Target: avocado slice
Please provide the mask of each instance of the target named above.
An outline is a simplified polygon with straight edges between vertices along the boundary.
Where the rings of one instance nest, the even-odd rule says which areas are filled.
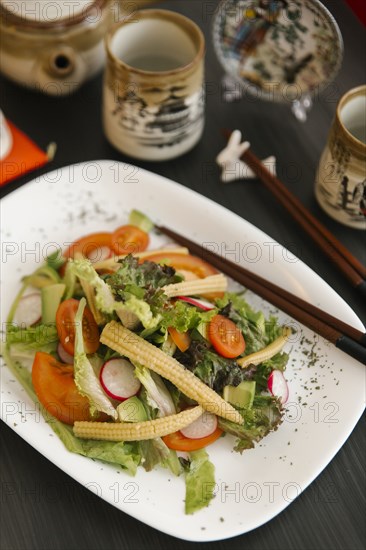
[[[225,386],[223,392],[223,396],[224,400],[239,408],[248,408],[252,407],[255,395],[256,381],[242,381],[239,385],[235,387],[229,385]]]
[[[41,289],[42,307],[42,323],[44,324],[55,323],[57,310],[61,302],[66,287],[65,284],[60,283],[46,286]]]
[[[134,209],[135,210],[132,210],[129,216],[129,224],[136,226],[140,229],[148,233],[150,232],[154,225],[152,221],[143,213],[139,211]]]
[[[144,406],[141,400],[138,397],[134,396],[127,399],[121,403],[117,407],[118,417],[121,422],[140,422],[148,420],[147,414],[145,410]]]

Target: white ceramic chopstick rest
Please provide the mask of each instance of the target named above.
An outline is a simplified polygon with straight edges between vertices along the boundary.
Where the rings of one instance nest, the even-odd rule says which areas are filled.
[[[216,162],[222,168],[221,179],[225,184],[240,179],[254,179],[256,176],[246,163],[241,160],[241,156],[250,148],[250,144],[247,140],[241,143],[242,133],[238,130],[234,130],[231,134],[226,147],[220,152],[216,158]],[[276,160],[274,156],[271,156],[261,161],[271,173],[276,174]]]

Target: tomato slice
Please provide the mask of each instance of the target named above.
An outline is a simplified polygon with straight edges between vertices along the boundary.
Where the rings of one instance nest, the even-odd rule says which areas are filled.
[[[162,252],[164,253],[153,253],[143,258],[143,262],[147,260],[157,263],[165,263],[172,266],[178,271],[181,269],[193,272],[200,278],[202,278],[219,273],[218,271],[206,261],[194,255]]]
[[[62,422],[72,425],[76,421],[91,420],[89,409],[90,406],[87,398],[80,395],[74,381],[74,374],[73,366],[67,365],[60,362],[47,353],[37,351],[32,368],[32,382],[39,401],[48,412]]]
[[[158,263],[165,263],[173,267],[178,272],[182,271],[182,275],[186,271],[194,273],[197,277],[202,278],[219,273],[219,271],[207,262],[197,256],[189,254],[167,253],[153,253],[150,255],[144,257],[142,261],[152,261]],[[218,293],[205,294],[206,298],[213,299],[218,298],[223,296],[224,292],[216,292]]]
[[[136,226],[130,225],[125,225],[118,228],[112,233],[111,240],[111,245],[114,252],[119,255],[142,252],[148,247],[149,241],[149,236],[147,233]]]
[[[56,329],[62,346],[68,354],[74,355],[75,335],[75,316],[79,305],[79,301],[75,299],[69,299],[64,301],[60,304],[56,313]],[[87,354],[90,354],[96,352],[99,346],[99,331],[98,326],[89,308],[85,307],[83,318],[83,337],[85,350]]]
[[[214,432],[208,436],[198,439],[193,439],[187,438],[179,431],[173,433],[163,437],[162,438],[167,447],[174,450],[183,451],[187,452],[201,449],[213,443],[221,436],[222,432],[221,428],[217,428]]]
[[[188,332],[180,332],[176,329],[174,327],[170,327],[169,326],[168,331],[173,341],[178,348],[181,352],[185,352],[189,347],[191,342],[191,339]]]
[[[109,232],[102,232],[90,234],[79,239],[73,243],[64,251],[63,255],[66,259],[73,258],[79,254],[85,257],[91,256],[94,251],[100,248],[108,247],[108,248],[112,249],[112,240],[111,242],[112,234]]]
[[[222,315],[216,315],[210,322],[208,328],[208,337],[214,348],[221,356],[228,358],[233,358],[237,357],[243,353],[245,349],[245,341],[241,331],[234,322]]]

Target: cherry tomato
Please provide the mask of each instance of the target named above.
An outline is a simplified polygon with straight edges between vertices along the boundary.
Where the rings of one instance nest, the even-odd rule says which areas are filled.
[[[47,411],[59,420],[67,424],[72,425],[76,421],[92,420],[89,410],[89,402],[87,398],[80,395],[74,381],[74,371],[73,366],[64,364],[58,361],[48,354],[43,352],[37,352],[34,361],[32,369],[32,382],[37,396],[40,402]]]
[[[152,261],[158,263],[165,263],[173,267],[178,272],[182,271],[182,272],[186,271],[194,273],[198,278],[203,278],[220,273],[214,267],[204,260],[196,256],[188,254],[168,253],[155,253],[144,257],[142,261]],[[205,294],[205,297],[212,299],[218,298],[223,296],[222,292]]]
[[[74,355],[75,333],[75,316],[79,305],[79,301],[75,299],[69,299],[62,302],[58,308],[56,315],[56,326],[58,335],[62,346],[68,354]],[[85,350],[87,354],[95,353],[99,346],[99,331],[98,326],[89,308],[85,307],[83,318],[83,337]]]
[[[75,258],[78,254],[86,257],[90,256],[96,249],[105,247],[112,248],[112,244],[111,240],[112,234],[108,232],[102,232],[90,234],[79,239],[73,243],[64,251],[63,256],[68,259],[71,258]]]
[[[173,341],[178,348],[181,352],[185,352],[189,347],[191,342],[191,339],[188,332],[180,332],[173,327],[168,327],[168,331]]]
[[[233,358],[237,357],[243,353],[245,349],[245,341],[241,331],[234,322],[222,315],[217,315],[209,322],[208,333],[208,337],[214,348],[221,356],[228,358]]]
[[[138,227],[131,225],[125,225],[118,228],[112,233],[111,244],[113,251],[118,255],[142,252],[148,247],[149,241],[149,235]]]
[[[185,451],[187,452],[196,450],[201,449],[213,443],[221,436],[222,432],[221,428],[217,428],[211,435],[198,439],[193,439],[187,438],[179,431],[173,433],[166,436],[162,438],[167,447],[174,450]]]

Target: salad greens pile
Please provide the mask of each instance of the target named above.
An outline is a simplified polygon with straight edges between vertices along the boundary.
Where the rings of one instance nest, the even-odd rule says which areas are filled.
[[[163,289],[165,285],[181,282],[183,278],[172,266],[157,264],[151,261],[140,263],[136,257],[129,255],[119,261],[119,268],[113,273],[99,274],[88,259],[77,259],[68,263],[64,280],[69,292],[72,283],[72,297],[79,299],[85,294],[78,281],[86,283],[93,289],[96,307],[105,317],[105,321],[123,319],[123,311],[134,316],[133,331],[174,358],[209,387],[222,396],[226,386],[236,387],[245,382],[251,382],[255,392],[251,402],[234,404],[244,419],[240,425],[220,417],[217,424],[225,436],[234,436],[233,448],[240,453],[250,448],[281,423],[282,407],[280,400],[268,392],[268,378],[273,370],[285,370],[288,355],[282,351],[257,365],[251,364],[246,368],[240,368],[236,358],[225,358],[216,351],[207,335],[207,327],[214,316],[219,314],[233,321],[243,334],[246,345],[244,355],[248,355],[266,347],[281,334],[282,328],[275,317],[265,318],[261,311],[254,311],[246,301],[243,294],[227,293],[212,301],[213,309],[206,311],[187,302],[168,298]],[[89,440],[76,437],[71,426],[65,424],[44,410],[45,418],[69,451],[117,465],[133,476],[141,465],[148,471],[158,466],[169,469],[174,475],[184,475],[186,482],[186,513],[192,513],[209,504],[213,497],[214,467],[209,458],[209,450],[202,449],[181,453],[169,448],[161,437],[143,441],[125,442]],[[58,351],[59,338],[55,323],[43,324],[41,319],[35,326],[18,326],[11,317],[7,325],[5,359],[33,399],[37,401],[30,370],[24,365],[33,360],[36,351],[42,351],[59,360]],[[103,391],[98,378],[101,367],[104,363],[119,354],[102,344],[93,354],[87,354],[84,348],[82,327],[83,308],[79,308],[75,321],[74,379],[79,392],[90,399],[92,414],[99,410],[117,419],[115,406]],[[174,385],[143,365],[135,363],[135,375],[141,383],[138,398],[142,404],[147,420],[172,415],[195,404]],[[58,270],[62,262],[54,255],[47,263],[46,269],[50,285],[60,281]],[[190,343],[187,349],[180,351],[169,336],[169,329],[173,328],[180,333],[189,333]],[[23,290],[30,284],[37,284],[38,272],[26,278]]]

